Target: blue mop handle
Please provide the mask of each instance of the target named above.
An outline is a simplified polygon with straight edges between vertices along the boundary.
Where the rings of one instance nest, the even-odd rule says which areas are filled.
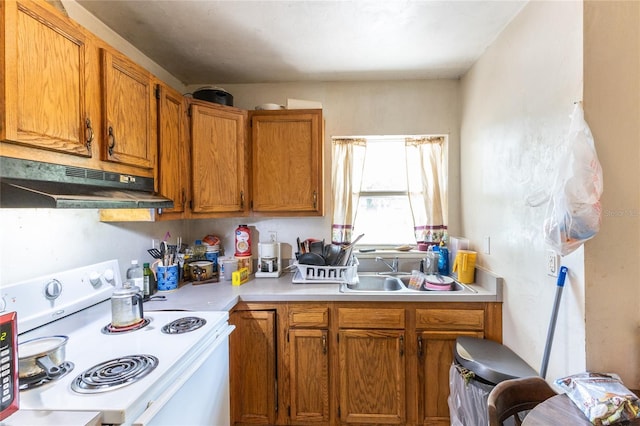
[[[552,312],[552,316],[550,321],[546,343],[542,363],[540,374],[541,378],[546,378],[546,374],[547,370],[552,343],[553,341],[559,306],[566,277],[568,270],[567,266],[561,266],[558,276],[557,282],[556,295]]]
[[[557,286],[560,287],[564,287],[566,277],[568,270],[569,269],[565,266],[561,266],[558,277],[557,282]]]

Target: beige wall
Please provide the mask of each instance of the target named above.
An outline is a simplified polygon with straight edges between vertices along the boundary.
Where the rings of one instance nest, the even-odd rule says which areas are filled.
[[[480,263],[504,277],[505,281],[503,313],[504,325],[504,343],[522,357],[536,370],[540,370],[556,289],[556,278],[546,275],[546,248],[542,231],[545,216],[546,204],[534,207],[526,202],[534,196],[549,190],[555,172],[557,152],[564,144],[574,103],[582,99],[582,3],[577,1],[557,2],[534,2],[527,4],[462,80],[461,169],[462,229],[476,250],[481,250],[483,237],[490,237],[490,254],[480,253]],[[562,260],[571,270],[561,300],[547,378],[552,379],[585,370],[584,282],[583,250],[579,249]]]
[[[621,373],[626,385],[640,390],[640,271],[640,122],[640,1],[586,1],[584,7],[584,88],[585,114],[600,149],[599,156],[604,172],[604,193],[602,199],[603,214],[600,235],[595,243],[585,247],[587,351],[586,356],[587,368],[596,371],[615,371]]]
[[[545,251],[541,229],[546,209],[529,207],[526,200],[540,189],[551,185],[555,157],[564,142],[573,102],[583,98],[586,119],[593,133],[604,176],[604,193],[602,199],[602,225],[599,235],[562,260],[571,270],[562,298],[547,379],[551,379],[585,370],[619,373],[627,387],[640,388],[640,288],[637,278],[640,274],[640,180],[638,176],[640,151],[640,2],[596,1],[530,2],[463,79],[462,90],[461,168],[464,172],[461,187],[464,232],[477,244],[486,234],[492,237],[492,254],[481,257],[485,264],[505,276],[504,342],[538,369],[540,365],[555,291],[554,280],[544,273]]]

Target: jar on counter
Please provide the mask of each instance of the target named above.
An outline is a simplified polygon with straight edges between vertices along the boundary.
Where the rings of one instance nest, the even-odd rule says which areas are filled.
[[[250,228],[246,225],[240,225],[235,232],[235,256],[238,257],[251,256],[251,239]]]

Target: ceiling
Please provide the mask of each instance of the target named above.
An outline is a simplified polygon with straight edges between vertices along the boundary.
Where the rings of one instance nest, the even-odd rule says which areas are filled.
[[[192,84],[257,83],[310,81],[334,81],[457,78],[463,75],[525,4],[527,0],[474,0],[470,1],[402,0],[264,0],[260,1],[238,0],[132,0],[75,0],[81,5],[186,85]]]

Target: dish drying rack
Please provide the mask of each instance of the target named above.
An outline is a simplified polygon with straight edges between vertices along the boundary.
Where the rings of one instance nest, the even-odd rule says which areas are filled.
[[[320,266],[295,263],[292,265],[297,269],[292,280],[293,283],[333,283],[352,282],[357,275],[357,264],[345,266]]]

